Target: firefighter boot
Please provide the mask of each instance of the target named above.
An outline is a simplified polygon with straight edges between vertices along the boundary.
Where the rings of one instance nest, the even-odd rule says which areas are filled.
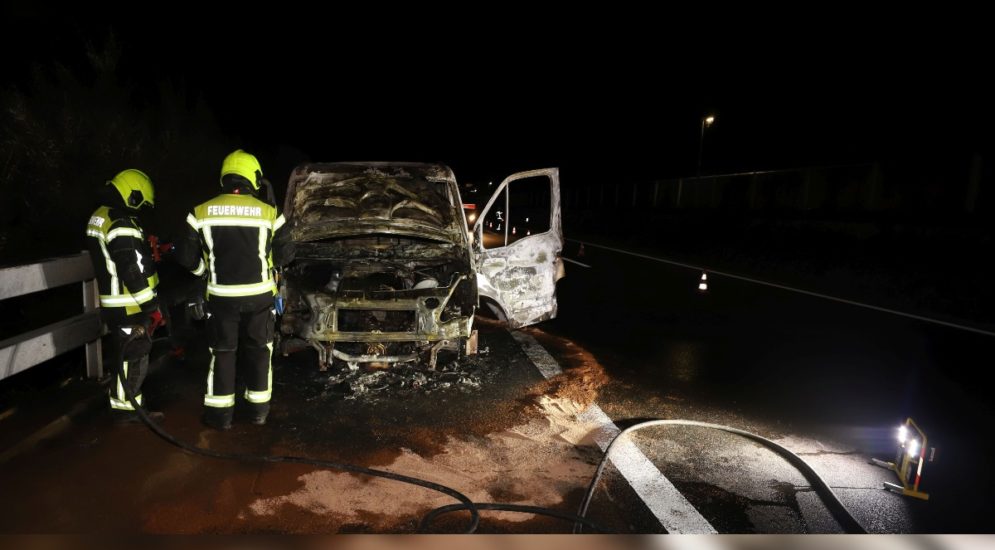
[[[234,407],[226,407],[222,408],[214,407],[206,407],[202,419],[203,424],[214,429],[222,431],[229,430],[232,425]]]
[[[268,403],[249,403],[249,419],[252,424],[257,425],[265,425],[271,404]]]

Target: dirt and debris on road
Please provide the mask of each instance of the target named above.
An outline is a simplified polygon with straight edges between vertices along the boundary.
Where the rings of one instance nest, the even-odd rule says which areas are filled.
[[[346,370],[325,375],[320,391],[316,389],[309,406],[322,402],[326,409],[360,415],[372,437],[350,445],[350,452],[383,470],[419,477],[455,488],[477,502],[501,502],[545,506],[572,512],[601,455],[596,447],[576,444],[591,427],[581,425],[576,416],[597,397],[598,388],[608,381],[596,360],[581,348],[564,341],[553,343],[564,353],[564,373],[550,380],[542,380],[507,335],[487,334],[492,352],[452,362],[435,371],[406,368]],[[298,474],[295,486],[257,494],[270,485],[268,477],[276,473],[263,471],[256,483],[257,497],[236,517],[236,523],[291,526],[291,532],[401,532],[413,530],[421,516],[433,508],[454,503],[452,498],[430,491],[382,479],[327,470],[314,470]],[[541,527],[533,515],[487,512],[481,529],[496,532],[519,532],[527,524],[528,531],[567,532],[570,524],[546,521]],[[456,513],[439,524],[441,528],[458,530],[465,518]]]
[[[610,381],[603,366],[588,350],[567,339],[547,333],[538,329],[530,328],[524,330],[539,342],[552,356],[556,357],[564,369],[563,373],[534,386],[530,392],[533,396],[560,399],[573,403],[582,408],[595,402],[601,390]]]
[[[505,330],[489,327],[481,331],[485,353],[441,366],[435,371],[393,369],[320,372],[310,356],[282,358],[275,365],[273,408],[267,426],[250,426],[237,405],[235,426],[228,432],[217,432],[200,426],[201,394],[208,361],[205,349],[193,348],[185,362],[165,365],[150,375],[146,394],[167,415],[163,426],[178,438],[206,448],[240,453],[302,456],[387,470],[446,484],[478,501],[528,504],[574,511],[601,455],[594,446],[573,444],[583,435],[574,415],[595,398],[600,379],[595,361],[578,348],[564,356],[564,373],[552,382],[543,379]],[[139,425],[114,428],[101,411],[80,418],[71,431],[10,462],[0,481],[6,490],[19,496],[18,505],[0,518],[0,532],[55,532],[238,533],[281,534],[285,533],[414,532],[421,517],[432,508],[455,502],[449,497],[420,488],[376,478],[294,464],[254,464],[192,456],[170,446]],[[524,514],[484,512],[480,533],[569,532],[571,524]],[[434,530],[457,533],[465,526],[466,514],[441,517]],[[367,391],[334,392],[339,384]],[[114,472],[112,483],[92,472]]]
[[[575,404],[561,398],[551,398],[540,403],[541,414],[528,422],[480,437],[469,437],[458,434],[448,436],[440,451],[431,456],[424,456],[404,447],[394,461],[381,469],[417,477],[452,487],[463,492],[476,502],[502,502],[552,507],[568,511],[577,505],[566,497],[587,485],[600,455],[594,448],[576,446],[560,434],[576,431]],[[237,517],[241,521],[258,521],[303,511],[325,525],[309,525],[304,531],[361,523],[374,532],[392,531],[415,525],[422,515],[433,508],[453,503],[453,499],[444,495],[382,479],[326,470],[315,470],[301,475],[296,479],[303,485],[287,493],[259,498]],[[521,522],[533,519],[532,515],[494,512],[486,514],[488,522]],[[569,525],[560,525],[553,531],[569,529]]]
[[[381,399],[395,399],[417,393],[427,395],[439,390],[454,388],[467,393],[481,389],[484,378],[495,373],[483,370],[481,361],[477,357],[473,356],[459,361],[452,361],[439,367],[435,370],[405,366],[393,366],[382,369],[364,367],[354,370],[344,368],[327,378],[322,397],[340,397],[347,400],[362,399],[370,401]]]

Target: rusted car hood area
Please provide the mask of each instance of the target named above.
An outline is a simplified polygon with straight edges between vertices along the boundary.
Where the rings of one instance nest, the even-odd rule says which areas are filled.
[[[416,361],[422,352],[427,352],[427,363],[434,369],[438,351],[454,349],[469,337],[476,300],[476,282],[468,250],[463,245],[398,235],[379,234],[373,235],[323,239],[319,241],[299,243],[294,263],[284,269],[287,304],[281,323],[281,333],[300,339],[319,353],[319,364],[325,369],[335,357],[353,365],[364,362],[388,364]]]
[[[309,296],[323,307],[329,302],[345,305],[372,304],[381,301],[397,304],[402,301],[439,293],[441,297],[448,297],[457,281],[473,278],[469,259],[466,250],[454,244],[405,237],[380,235],[339,239],[299,244],[295,262],[285,272],[286,278],[296,292]]]
[[[323,262],[352,262],[365,260],[375,264],[394,263],[411,268],[429,263],[453,261],[467,256],[465,250],[457,244],[436,242],[431,240],[423,240],[401,237],[371,237],[332,240],[325,242],[301,242],[296,245],[295,259]]]
[[[292,174],[287,207],[292,219],[291,238],[298,243],[345,236],[381,234],[414,236],[437,241],[461,243],[465,241],[461,221],[455,217],[451,189],[455,181],[451,171],[440,165],[381,163],[309,164]]]

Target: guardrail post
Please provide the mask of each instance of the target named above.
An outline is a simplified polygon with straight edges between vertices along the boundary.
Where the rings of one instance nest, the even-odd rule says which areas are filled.
[[[85,345],[86,349],[86,370],[88,378],[101,378],[103,375],[102,360],[102,345],[100,337],[99,337]],[[99,292],[96,279],[91,279],[82,283],[83,294],[84,312],[97,311],[99,302]]]
[[[30,264],[0,267],[0,300],[5,300],[72,284],[82,283],[84,307],[83,313],[7,338],[0,340],[0,381],[81,346],[85,346],[87,376],[99,377],[103,374],[100,339],[103,329],[99,312],[99,292],[89,254],[85,251],[80,254],[43,260]]]

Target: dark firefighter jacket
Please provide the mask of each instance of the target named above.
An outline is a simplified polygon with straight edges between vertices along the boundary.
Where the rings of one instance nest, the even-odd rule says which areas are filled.
[[[195,207],[187,216],[187,234],[178,251],[177,261],[196,275],[207,275],[207,297],[255,297],[276,294],[276,286],[273,276],[273,240],[285,223],[284,217],[278,214],[276,208],[249,194],[225,193]]]
[[[91,216],[86,229],[86,244],[93,262],[99,289],[101,307],[113,316],[120,312],[121,317],[154,310],[158,306],[156,291],[158,280],[152,254],[141,227],[123,209],[101,206]]]

